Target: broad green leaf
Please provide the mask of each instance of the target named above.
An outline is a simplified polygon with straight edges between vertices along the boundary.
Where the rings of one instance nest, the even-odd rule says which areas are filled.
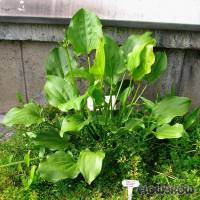
[[[142,79],[145,75],[150,73],[151,71],[151,67],[155,61],[155,55],[154,57],[153,46],[155,45],[146,45],[141,53],[140,57],[141,59],[140,64],[137,68],[133,69],[132,74],[133,78],[138,81],[142,80]]]
[[[184,132],[184,128],[182,124],[176,123],[176,124],[172,126],[168,124],[165,124],[158,128],[157,129],[155,135],[158,139],[167,139],[178,138],[182,137],[182,135]]]
[[[53,75],[58,76],[62,78],[64,78],[66,73],[69,71],[68,66],[67,53],[65,48],[61,47],[57,47],[53,49],[52,49],[49,54],[48,57],[45,67],[47,76],[48,75]],[[77,64],[70,50],[68,50],[69,52],[70,60],[72,67],[73,68],[77,68]]]
[[[81,130],[84,126],[88,125],[90,121],[89,119],[85,119],[81,116],[77,114],[73,114],[75,115],[68,116],[64,118],[62,124],[60,132],[60,136],[63,137],[64,133],[67,132],[76,132]]]
[[[89,69],[88,68],[80,67],[82,68],[77,68],[72,70],[72,73],[73,77],[77,78],[81,78],[89,81],[92,82],[94,81],[94,77],[93,75],[89,73]],[[66,73],[68,74],[65,76],[69,77],[71,76],[70,73]]]
[[[148,74],[143,78],[149,82],[153,82],[154,81],[160,76],[162,72],[164,72],[167,66],[167,56],[165,52],[156,52],[155,55],[155,61],[151,68],[151,73]]]
[[[152,32],[147,32],[141,35],[134,35],[130,36],[122,47],[122,49],[127,60],[127,69],[132,73],[136,73],[136,80],[141,79],[139,78],[143,75],[142,74],[140,75],[141,72],[135,72],[136,68],[138,68],[140,65],[140,70],[138,71],[145,71],[146,74],[150,72],[149,68],[150,68],[152,64],[151,64],[154,60],[153,58],[152,47],[155,46],[156,42],[154,38],[152,38],[151,33]],[[149,58],[147,57],[150,56]],[[144,67],[145,69],[142,68]]]
[[[174,117],[181,116],[182,116],[188,112],[189,107],[191,103],[190,99],[185,97],[171,96],[172,97],[167,97],[162,100],[158,103],[157,103],[153,109],[152,113],[154,117],[157,121],[159,125],[160,125],[171,122],[171,121]]]
[[[38,170],[40,176],[49,181],[54,182],[68,178],[69,178],[73,179],[77,177],[80,172],[77,166],[77,164],[72,155],[71,152],[58,151],[48,156],[47,159],[41,162],[40,162]]]
[[[86,95],[82,95],[82,96],[75,97],[71,99],[67,102],[58,106],[58,107],[61,111],[66,112],[72,109],[77,110],[75,111],[79,111],[81,108],[82,101],[83,101],[85,97],[86,99]]]
[[[89,150],[83,150],[85,151],[81,151],[78,159],[78,163],[77,164],[81,173],[85,179],[88,184],[92,184],[90,183],[98,176],[101,171],[102,165],[103,160],[105,156],[105,153],[101,151],[96,152],[92,152]]]
[[[134,118],[132,118],[128,120],[125,125],[125,128],[129,130],[130,131],[134,130],[138,128],[143,128],[144,130],[145,126],[142,119]]]
[[[77,12],[75,14],[72,18],[69,25],[67,33],[68,37],[68,38],[77,54],[89,54],[92,50],[97,49],[98,45],[99,38],[103,38],[102,26],[100,21],[96,15],[92,12],[82,8]]]
[[[200,113],[200,107],[196,108],[192,111],[193,112],[187,113],[189,114],[185,116],[184,123],[184,128],[187,129],[195,122]]]
[[[67,103],[69,99],[73,99],[73,98],[77,97],[76,89],[74,88],[73,84],[70,83],[70,81],[67,81],[59,77],[55,76],[47,76],[47,80],[45,84],[44,89],[45,95],[50,105],[51,105],[58,108],[62,106],[63,104]]]
[[[36,136],[37,137],[33,138],[34,143],[37,145],[43,146],[52,150],[65,150],[68,146],[68,139],[67,137],[61,138],[58,131],[55,129],[51,127],[47,127],[49,128],[45,128],[40,131],[39,131],[35,134]]]
[[[20,108],[16,107],[12,108],[5,116],[3,120],[3,124],[8,125],[6,126],[19,125],[24,125],[28,127],[29,126],[33,124],[38,124],[44,121],[43,117],[41,116],[42,108],[38,105],[34,103],[27,103],[29,104],[25,104],[23,108]]]
[[[103,78],[105,69],[105,59],[104,44],[104,40],[102,37],[99,41],[98,47],[96,51],[96,54],[93,66],[89,69],[89,72],[92,74],[101,78]]]
[[[113,39],[107,36],[105,38],[105,43],[104,47],[105,51],[105,77],[106,81],[110,84],[116,84],[118,81],[120,73],[121,75],[126,69],[124,59],[123,51],[121,49]]]
[[[155,103],[150,100],[147,99],[143,97],[139,97],[142,99],[144,105],[148,108],[152,110],[155,106]]]

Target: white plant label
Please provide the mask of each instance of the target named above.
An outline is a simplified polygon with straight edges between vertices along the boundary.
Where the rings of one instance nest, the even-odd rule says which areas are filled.
[[[87,100],[87,108],[91,111],[95,110],[94,109],[94,106],[92,97],[88,97]]]
[[[123,179],[122,184],[125,188],[126,186],[128,190],[128,200],[132,200],[132,194],[133,188],[139,187],[140,184],[138,180],[124,180]]]
[[[89,96],[87,99],[87,106],[90,111],[94,111],[94,103],[92,97]],[[112,109],[116,109],[116,104],[115,106],[116,101],[116,97],[117,96],[113,95],[111,100],[112,104]],[[110,102],[110,96],[105,96],[105,102],[108,103]]]

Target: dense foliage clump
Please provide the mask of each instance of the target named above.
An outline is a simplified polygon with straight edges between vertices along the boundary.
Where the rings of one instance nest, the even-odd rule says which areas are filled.
[[[156,41],[149,32],[139,35],[131,35],[124,44],[120,46],[110,37],[103,34],[101,23],[95,14],[87,10],[81,9],[73,16],[62,43],[50,52],[45,66],[46,74],[46,80],[44,91],[48,105],[42,106],[33,101],[21,106],[12,108],[6,115],[3,121],[4,125],[16,127],[25,139],[27,146],[21,144],[19,152],[28,150],[22,161],[14,162],[12,156],[7,164],[0,166],[4,167],[18,166],[4,175],[5,181],[11,181],[8,188],[2,187],[3,194],[2,198],[8,198],[10,194],[15,195],[21,195],[25,198],[34,199],[50,198],[55,199],[89,199],[107,198],[110,196],[114,199],[126,198],[126,194],[122,190],[121,181],[126,178],[131,179],[137,179],[143,184],[194,184],[199,189],[198,163],[199,164],[198,151],[199,127],[198,122],[195,122],[200,110],[198,107],[189,113],[190,101],[187,97],[168,95],[151,101],[143,97],[144,92],[160,75],[167,67],[167,55],[163,52],[154,52]],[[141,196],[136,192],[135,196],[141,200]],[[16,174],[16,170],[19,175],[10,177],[12,173]],[[84,85],[84,89],[79,87],[80,82]],[[12,188],[17,184],[17,191]],[[86,59],[87,63],[79,62]],[[144,199],[150,198],[143,195]],[[151,198],[160,198],[155,196]]]

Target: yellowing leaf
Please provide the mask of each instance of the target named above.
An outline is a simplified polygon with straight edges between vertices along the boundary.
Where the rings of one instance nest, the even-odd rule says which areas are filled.
[[[151,32],[147,32],[141,35],[134,35],[130,36],[122,47],[123,52],[124,50],[124,55],[126,56],[127,64],[127,68],[133,76],[134,80],[141,80],[145,75],[146,74],[150,73],[152,64],[154,63],[154,59],[153,47],[154,47],[156,43],[155,39],[151,36]]]
[[[149,82],[152,82],[156,80],[161,74],[161,73],[165,71],[167,64],[167,58],[166,53],[162,52],[156,52],[155,55],[155,61],[151,68],[151,73],[148,74],[143,78]]]

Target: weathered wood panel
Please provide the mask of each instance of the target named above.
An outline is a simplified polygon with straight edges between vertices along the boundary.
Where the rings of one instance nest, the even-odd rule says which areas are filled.
[[[176,31],[157,30],[143,29],[124,28],[120,27],[104,27],[104,32],[111,36],[115,39],[121,44],[126,40],[128,36],[134,33],[142,33],[149,30],[152,31],[157,41],[157,46],[163,48],[167,48],[190,49],[200,49],[200,32]],[[29,40],[34,41],[55,42],[59,42],[63,40],[64,32],[66,25],[52,25],[30,24],[18,24],[0,23],[0,40],[20,40],[24,41]]]
[[[18,103],[16,96],[17,91],[18,92],[22,93],[26,97],[25,87],[24,80],[24,75],[22,62],[21,57],[21,49],[20,42],[0,41],[0,93],[0,113],[5,112],[12,107],[14,106],[12,105],[17,105]]]
[[[1,60],[0,69],[0,113],[5,112],[12,106],[16,105],[17,103],[15,96],[16,92],[19,91],[25,94],[29,99],[32,98],[43,102],[42,92],[44,81],[44,63],[49,49],[56,45],[56,42],[62,40],[65,26],[61,25],[42,25],[10,24],[0,24],[0,39],[14,41],[4,41],[0,42],[0,56]],[[152,87],[147,90],[146,95],[150,97],[155,97],[157,92],[163,94],[171,89],[172,85],[178,94],[187,96],[192,98],[194,106],[200,104],[200,92],[199,87],[200,83],[199,79],[200,75],[200,32],[170,31],[152,30],[158,42],[158,48],[166,51],[168,55],[168,69],[158,81]],[[120,44],[123,43],[126,38],[133,33],[140,33],[148,30],[146,30],[127,28],[105,27],[105,32],[117,40]],[[20,42],[16,42],[16,40],[21,40]]]
[[[55,43],[37,42],[25,41],[27,42],[22,42],[21,49],[19,42],[0,42],[0,56],[1,60],[0,69],[0,113],[5,112],[11,107],[18,104],[15,97],[16,92],[19,91],[26,95],[29,99],[33,98],[43,103],[43,94],[42,92],[44,84],[44,64],[49,50],[56,45]],[[149,87],[146,93],[148,97],[154,98],[157,93],[163,94],[170,91],[171,87],[173,87],[179,95],[183,95],[192,98],[193,105],[197,105],[200,104],[200,92],[199,87],[200,83],[199,79],[200,75],[200,52],[196,50],[174,49],[161,49],[165,50],[168,56],[168,66],[167,71],[163,74],[159,80]],[[25,93],[25,88],[27,89]]]
[[[168,62],[167,69],[161,76],[158,80],[148,87],[146,92],[144,94],[152,99],[156,98],[156,96],[157,94],[164,95],[172,90],[175,90],[178,95],[179,91],[179,90],[182,78],[181,79],[182,73],[182,69],[185,57],[185,50],[181,50],[175,49],[174,50],[170,49],[165,49],[165,51],[167,54],[168,58]]]
[[[45,78],[44,67],[47,57],[48,53],[52,48],[56,46],[56,44],[54,43],[48,43],[42,42],[44,43],[38,42],[23,42],[22,46],[23,50],[23,55],[24,71],[26,83],[27,93],[28,100],[32,98],[37,101],[41,103],[44,103],[43,92],[43,87],[45,82]]]
[[[182,66],[182,70],[180,86],[180,95],[187,96],[191,98],[193,102],[194,105],[200,105],[200,52],[198,51],[192,51],[188,50],[185,54],[185,58]]]

